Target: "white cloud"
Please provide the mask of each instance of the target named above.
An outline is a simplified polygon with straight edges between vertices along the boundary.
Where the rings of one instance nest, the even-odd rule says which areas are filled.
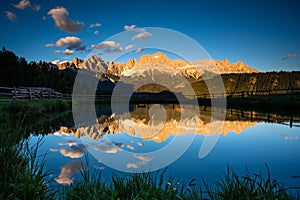
[[[138,48],[136,51],[136,53],[142,52],[144,50],[142,48]]]
[[[134,146],[133,146],[129,144],[127,144],[127,148],[131,150],[134,150],[135,149]]]
[[[136,35],[132,37],[132,40],[144,39],[149,37],[154,36],[152,34],[146,31],[143,31],[141,32]]]
[[[80,147],[76,146],[71,146],[71,149],[62,148],[60,149],[60,153],[66,157],[75,158],[81,158],[84,154],[84,149]]]
[[[138,165],[134,163],[127,163],[126,167],[127,165],[127,168],[132,168],[137,169],[138,167]]]
[[[300,54],[288,54],[288,55],[282,58],[282,60],[286,60],[289,59],[300,56]]]
[[[52,47],[56,45],[52,43],[51,43],[49,43],[44,46],[46,47]]]
[[[146,155],[140,155],[137,154],[133,156],[144,162],[148,162],[152,160],[154,158]]]
[[[48,149],[52,152],[58,152],[60,150],[55,148],[53,148]],[[56,64],[55,61],[53,61],[50,63]],[[58,59],[58,61],[57,64],[59,61]]]
[[[73,181],[71,178],[74,174],[80,170],[85,169],[85,166],[83,162],[79,161],[74,161],[74,162],[67,164],[62,167],[61,166],[61,171],[59,176],[57,177],[59,178],[55,178],[55,181],[60,184],[65,185],[69,185],[74,182]]]
[[[32,7],[33,10],[37,12],[41,9],[41,6],[36,4],[35,3]]]
[[[17,20],[17,16],[13,13],[9,11],[5,11],[6,15],[6,16],[9,20],[13,21]]]
[[[73,49],[78,51],[79,50],[85,50],[85,46],[82,46],[82,42],[83,43],[81,39],[77,37],[72,36],[68,36],[64,38],[60,38],[60,39],[56,41],[56,46],[58,47],[62,47],[67,46],[67,50],[68,49],[74,50]]]
[[[135,45],[129,45],[125,47],[125,50],[129,50]]]
[[[102,50],[107,53],[121,52],[123,50],[121,46],[121,44],[117,43],[114,41],[105,41],[103,42],[102,42],[98,44],[93,44],[91,47],[94,49],[98,49]]]
[[[99,31],[95,30],[97,31],[94,31],[94,34],[98,36],[99,35]]]
[[[62,7],[58,7],[51,9],[48,13],[48,15],[51,15],[55,22],[55,26],[58,28],[67,32],[74,33],[81,31],[84,25],[84,23],[78,21],[76,22],[71,20],[67,17],[69,14],[69,13],[66,8]]]
[[[137,28],[136,31],[139,32],[145,32],[146,31],[145,28]]]
[[[71,55],[76,51],[67,49],[65,50],[55,50],[55,53],[62,53],[66,55]]]
[[[129,25],[131,26],[126,25],[125,24],[124,29],[128,31],[128,30],[132,30],[136,28],[136,25]]]
[[[72,36],[66,36],[68,37],[61,38],[57,40],[55,44],[51,43],[46,44],[45,46],[48,47],[55,47],[53,46],[60,47],[66,47],[66,49],[65,51],[59,50],[57,50],[54,52],[59,53],[63,53],[67,55],[73,54],[76,51],[85,51],[86,49],[86,45],[84,45],[82,40],[80,38]]]
[[[144,143],[140,142],[138,142],[136,143],[140,146],[144,146]]]
[[[103,151],[103,152],[112,154],[113,152],[113,154],[118,152],[119,151],[123,150],[119,148],[119,147],[111,145],[107,145],[109,146],[95,146],[94,150],[95,149],[97,151]]]
[[[93,48],[97,48],[101,49],[104,48],[102,49],[107,48],[116,48],[121,46],[120,44],[115,42],[116,41],[105,41],[96,45],[92,45]]]
[[[36,12],[40,10],[41,8],[41,6],[36,4],[35,4],[32,6],[29,0],[21,0],[19,3],[14,5],[14,7],[21,10],[25,10],[27,8],[32,8],[32,10],[36,11]]]
[[[100,23],[96,23],[94,24],[90,24],[90,28],[99,27],[102,25]]]
[[[30,8],[31,6],[30,1],[26,0],[21,0],[19,3],[14,5],[14,7],[19,9],[22,10],[27,9],[25,8]]]
[[[75,146],[77,145],[77,142],[72,140],[70,140],[66,142],[59,142],[58,145],[62,145]],[[59,63],[59,60],[58,61]],[[52,62],[53,64],[53,61]]]

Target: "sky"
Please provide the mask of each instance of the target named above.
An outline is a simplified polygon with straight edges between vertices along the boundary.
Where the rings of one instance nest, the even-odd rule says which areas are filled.
[[[31,61],[40,61],[71,60],[75,57],[86,59],[96,48],[106,54],[124,53],[129,52],[133,57],[142,55],[143,44],[148,44],[153,41],[162,42],[156,29],[149,29],[143,27],[156,27],[170,29],[183,34],[198,43],[214,60],[222,60],[226,58],[233,63],[240,60],[252,67],[256,68],[261,71],[300,70],[300,1],[296,0],[269,1],[247,0],[243,1],[191,0],[175,0],[170,1],[154,0],[125,1],[119,0],[104,1],[100,0],[54,0],[48,1],[26,0],[0,0],[0,45]],[[128,29],[130,33],[127,41],[121,42],[114,40],[116,34],[122,35]],[[189,47],[184,45],[182,40],[170,40],[173,46],[180,46],[182,51],[188,52]],[[195,53],[189,61],[201,60],[201,56]],[[138,49],[134,42],[140,42],[141,46]]]

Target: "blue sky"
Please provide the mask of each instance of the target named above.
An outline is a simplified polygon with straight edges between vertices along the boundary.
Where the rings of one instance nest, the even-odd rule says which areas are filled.
[[[1,0],[0,15],[0,45],[31,61],[71,60],[75,57],[86,58],[92,48],[112,48],[111,51],[125,51],[126,46],[120,43],[111,43],[99,44],[108,38],[123,31],[125,26],[134,25],[139,28],[146,27],[161,27],[175,30],[187,35],[199,43],[210,55],[213,59],[222,60],[226,57],[231,63],[241,60],[245,63],[262,71],[295,70],[300,70],[300,28],[299,24],[300,16],[300,1],[215,1],[202,0],[172,1],[147,0],[134,1],[68,0],[39,1],[35,0]],[[141,29],[145,41],[151,37],[152,33]],[[201,59],[194,56],[194,60]]]

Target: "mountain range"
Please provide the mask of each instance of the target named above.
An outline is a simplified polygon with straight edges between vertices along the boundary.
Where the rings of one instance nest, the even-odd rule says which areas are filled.
[[[70,69],[86,69],[101,72],[111,77],[119,78],[123,76],[130,76],[134,75],[139,76],[144,76],[145,71],[149,70],[151,67],[151,70],[157,66],[159,71],[165,74],[173,73],[174,76],[176,73],[180,73],[184,76],[190,78],[198,79],[206,72],[211,72],[221,74],[244,73],[255,73],[260,72],[256,69],[252,68],[245,64],[241,61],[234,63],[230,63],[227,58],[222,61],[218,60],[202,60],[194,62],[188,62],[184,60],[171,60],[167,55],[160,52],[156,52],[155,54],[146,54],[141,56],[139,60],[133,59],[129,59],[126,63],[118,62],[109,62],[103,61],[100,57],[94,56],[89,57],[86,61],[75,57],[73,61],[55,62],[51,64],[56,65],[59,70]],[[134,71],[134,74],[131,73]]]

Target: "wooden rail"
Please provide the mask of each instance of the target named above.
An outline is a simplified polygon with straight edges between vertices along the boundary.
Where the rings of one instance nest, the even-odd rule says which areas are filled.
[[[37,99],[56,98],[71,98],[71,95],[69,94],[63,94],[54,90],[50,88],[42,87],[18,87],[20,88],[12,87],[0,87],[0,95],[4,96],[9,97],[15,100],[33,100]]]
[[[112,95],[95,95],[73,94],[64,94],[56,91],[50,88],[42,87],[18,87],[20,88],[12,87],[0,87],[0,95],[9,97],[15,100],[29,100],[51,98],[61,98],[70,99],[74,96],[85,99],[89,99],[94,100],[94,98],[99,99],[110,100]],[[248,97],[265,96],[272,97],[284,95],[289,95],[292,97],[296,94],[300,94],[300,88],[291,88],[289,89],[284,89],[262,90],[257,90],[237,92],[217,93],[206,94],[192,95],[185,95],[186,98],[209,99],[212,98],[228,98],[239,97],[241,98]],[[148,101],[155,100],[168,101],[169,95],[161,95],[161,96],[153,94],[133,94],[132,98],[139,101],[143,101],[147,102]],[[130,98],[132,96],[121,95],[117,96],[120,101]]]
[[[260,90],[254,90],[248,91],[234,92],[220,93],[202,94],[196,95],[197,98],[205,98],[203,99],[210,98],[221,98],[230,97],[242,97],[240,98],[247,97],[262,96],[266,96],[270,97],[278,95],[288,95],[293,96],[298,93],[300,93],[300,88],[291,88],[289,89],[278,89]]]

